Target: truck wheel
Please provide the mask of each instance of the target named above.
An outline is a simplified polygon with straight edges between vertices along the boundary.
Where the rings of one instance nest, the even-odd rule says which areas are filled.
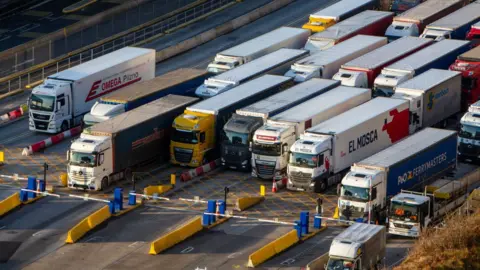
[[[61,132],[63,132],[67,130],[68,130],[69,127],[67,121],[64,121],[61,126]]]
[[[102,177],[101,186],[101,190],[104,191],[105,191],[108,186],[108,177],[104,177],[103,179]]]
[[[321,181],[316,181],[314,187],[314,191],[315,193],[319,193],[324,192],[327,188],[326,180],[319,180]]]

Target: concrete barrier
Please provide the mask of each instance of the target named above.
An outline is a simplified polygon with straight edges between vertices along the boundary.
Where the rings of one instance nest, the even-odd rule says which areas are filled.
[[[308,263],[306,267],[306,270],[324,270],[325,268],[324,266],[327,264],[329,256],[329,253],[326,253]]]
[[[273,241],[251,254],[249,258],[247,266],[252,268],[257,266],[271,258],[287,249],[300,241],[297,234],[297,230],[292,230],[292,231]]]
[[[159,62],[185,52],[189,50],[212,40],[218,37],[229,33],[264,16],[277,10],[295,1],[296,0],[275,0],[248,13],[236,18],[231,21],[202,33],[198,35],[180,42],[173,46],[172,46],[156,52],[156,62]]]
[[[0,116],[0,124],[2,125],[15,120],[27,114],[28,110],[28,108],[27,104],[23,104],[14,110],[4,114]]]
[[[238,198],[236,204],[236,210],[241,211],[243,211],[261,202],[265,199],[263,196],[260,196],[256,197],[246,197]]]
[[[20,196],[19,192],[17,192],[13,194],[0,202],[0,217],[6,214],[11,211],[17,207],[21,205]]]
[[[151,243],[149,254],[156,255],[167,249],[172,247],[197,233],[204,229],[203,228],[201,220],[201,217],[197,217],[184,224],[178,228],[162,236]]]
[[[220,165],[220,159],[216,160],[202,166],[190,170],[186,172],[182,173],[180,177],[181,181],[186,182],[191,180],[196,177],[213,170]]]
[[[52,145],[54,145],[62,141],[67,138],[75,136],[81,133],[82,131],[82,126],[78,126],[71,129],[50,137],[42,141],[33,144],[23,149],[22,154],[23,156],[27,156],[46,148]]]
[[[158,194],[162,194],[172,189],[174,187],[171,185],[160,185],[158,186],[149,186],[145,188],[144,189],[144,194],[150,196],[151,196],[156,193]]]
[[[65,242],[71,244],[77,242],[81,238],[88,232],[111,217],[111,214],[108,205],[103,207],[89,216],[84,219],[76,225],[70,230],[68,231],[67,238]]]

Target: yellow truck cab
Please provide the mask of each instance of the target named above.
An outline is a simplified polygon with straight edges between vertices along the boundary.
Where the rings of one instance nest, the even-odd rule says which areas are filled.
[[[220,141],[216,138],[224,138],[223,127],[233,113],[237,110],[276,93],[284,89],[287,84],[291,84],[293,78],[274,75],[264,75],[229,90],[186,108],[183,114],[175,118],[172,125],[173,130],[172,133],[170,147],[170,160],[172,164],[193,167],[197,167],[215,159],[220,157],[219,148]]]
[[[376,0],[342,0],[338,2],[314,13],[310,15],[308,23],[304,24],[302,28],[311,30],[314,33],[321,32],[335,24],[340,21],[350,17],[368,9],[373,9],[376,3]]]

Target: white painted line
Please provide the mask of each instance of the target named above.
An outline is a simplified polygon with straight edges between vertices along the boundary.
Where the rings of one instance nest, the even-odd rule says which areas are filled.
[[[40,235],[42,231],[39,231],[31,235],[35,237],[36,236]]]
[[[31,10],[37,7],[42,6],[42,5],[52,1],[54,0],[46,0],[42,2],[37,4],[30,7],[29,10]]]
[[[181,251],[182,254],[189,253],[194,250],[194,248],[190,246]]]
[[[96,236],[94,237],[92,237],[85,241],[86,242],[93,242],[98,240],[102,240],[103,238],[104,237]]]
[[[90,194],[86,194],[83,196],[76,195],[70,194],[69,193],[69,197],[71,197],[83,199],[86,201],[90,200],[95,201],[107,203],[111,202],[108,200],[99,199],[95,198],[92,198],[88,196]]]
[[[291,258],[290,258],[286,260],[281,263],[281,265],[290,265],[295,262],[295,259]]]
[[[236,252],[231,254],[226,258],[230,259],[234,259],[232,258],[239,257],[237,256],[244,254],[241,252]]]
[[[58,198],[62,197],[60,195],[56,194],[50,193],[47,191],[44,192],[32,190],[26,189],[20,189],[23,191],[30,192],[43,195],[46,196],[53,196]]]
[[[141,244],[146,243],[142,241],[137,241],[133,243],[128,246],[128,247],[133,248],[138,245]]]

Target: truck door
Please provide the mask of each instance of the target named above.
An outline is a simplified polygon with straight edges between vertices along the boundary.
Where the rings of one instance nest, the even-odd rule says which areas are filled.
[[[68,106],[66,106],[65,94],[61,94],[57,96],[56,105],[55,116],[56,114],[56,119],[63,119],[67,114],[68,116]]]

